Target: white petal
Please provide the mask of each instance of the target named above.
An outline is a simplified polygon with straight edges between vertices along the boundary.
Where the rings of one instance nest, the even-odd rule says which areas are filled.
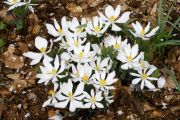
[[[46,50],[47,46],[48,43],[46,39],[39,36],[35,38],[35,44],[36,48],[40,50],[40,49],[45,48]]]
[[[53,36],[55,37],[59,36],[59,32],[55,29],[53,25],[49,24],[46,24],[46,28],[48,29],[48,33]]]
[[[159,26],[155,28],[151,31],[151,32],[145,35],[145,37],[151,37],[152,36],[158,31],[159,27]]]
[[[112,6],[108,5],[105,9],[105,15],[109,18],[114,15],[114,10]]]
[[[61,29],[60,28],[60,27],[56,19],[54,17],[54,25],[57,30]]]
[[[78,85],[74,94],[74,96],[76,96],[82,94],[84,89],[84,84],[83,83],[79,83],[79,85]]]
[[[150,23],[149,21],[146,27],[145,26],[144,32],[147,33],[149,31],[150,27]]]
[[[141,79],[142,78],[136,78],[132,80],[132,84],[134,85],[139,83]]]
[[[145,81],[145,85],[150,89],[155,89],[155,87],[150,81],[146,80]]]
[[[114,13],[115,18],[117,18],[119,15],[121,10],[121,6],[119,5],[118,5],[115,10]]]
[[[50,103],[52,99],[52,97],[48,99],[48,100],[43,103],[42,107],[45,107],[50,104]]]
[[[134,58],[137,56],[139,49],[138,44],[137,44],[133,46],[131,52],[131,57]]]
[[[140,88],[141,86],[141,90],[143,90],[144,86],[144,80],[142,80],[141,83]]]
[[[160,77],[157,82],[158,88],[163,88],[166,82],[165,78],[164,77]]]
[[[55,70],[58,70],[59,66],[60,66],[59,59],[58,55],[56,55],[54,63],[54,66]]]
[[[69,101],[70,100],[66,100],[55,104],[53,105],[57,108],[65,108],[67,105]]]
[[[93,103],[86,103],[84,106],[84,108],[90,108],[92,104]]]
[[[99,108],[104,108],[104,107],[101,103],[95,102],[96,106]]]
[[[131,12],[124,12],[126,13],[122,13],[124,14],[117,20],[114,22],[121,23],[126,23],[129,19],[129,17]]]
[[[122,29],[118,26],[116,24],[112,24],[112,31],[121,31]]]
[[[128,63],[124,63],[126,64],[121,65],[121,69],[127,70],[129,68],[129,64]]]

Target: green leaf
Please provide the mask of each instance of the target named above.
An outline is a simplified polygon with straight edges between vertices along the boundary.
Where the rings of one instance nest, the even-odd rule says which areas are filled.
[[[5,24],[2,22],[0,22],[0,30],[2,30],[6,28],[6,24]]]
[[[13,21],[16,26],[17,31],[18,30],[21,30],[24,26],[24,24],[22,20],[21,19],[17,19]]]
[[[4,46],[5,45],[5,41],[1,38],[0,39],[0,48]]]
[[[18,7],[14,9],[13,10],[13,11],[16,15],[18,17],[24,17],[26,12],[25,6],[20,6],[22,7]]]
[[[165,41],[155,45],[154,47],[156,48],[159,47],[163,47],[169,45],[180,45],[180,40],[167,40],[169,41]]]
[[[158,11],[158,24],[160,27],[161,29],[161,25],[160,25],[163,18],[163,0],[159,0]]]
[[[159,69],[155,70],[151,76],[157,78],[159,75]]]

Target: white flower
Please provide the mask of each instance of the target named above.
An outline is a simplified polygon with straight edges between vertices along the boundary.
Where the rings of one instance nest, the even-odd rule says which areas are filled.
[[[157,82],[158,88],[163,88],[165,85],[166,81],[164,77],[160,77]]]
[[[119,79],[114,79],[115,75],[115,71],[112,72],[107,75],[106,76],[106,72],[104,72],[98,73],[96,70],[95,78],[93,82],[95,83],[93,84],[95,88],[99,89],[103,91],[111,89],[115,89],[114,85],[113,87],[112,84],[114,83]]]
[[[108,26],[105,22],[103,22],[100,18],[96,16],[95,18],[94,16],[92,21],[88,21],[87,27],[86,30],[88,33],[88,34],[97,36],[98,37],[102,36],[103,33],[107,30]]]
[[[84,101],[88,103],[86,103],[84,104],[84,108],[90,108],[95,109],[96,107],[99,108],[104,108],[103,104],[100,103],[101,100],[102,102],[103,97],[102,96],[102,92],[100,91],[96,93],[95,94],[94,89],[91,89],[91,93],[90,91],[91,95],[90,96],[87,92],[83,92],[83,93],[85,97]]]
[[[50,24],[47,23],[46,26],[48,30],[48,33],[53,36],[56,37],[57,37],[54,41],[56,42],[61,40],[63,36],[64,37],[67,33],[68,35],[68,27],[66,19],[66,17],[63,17],[61,20],[61,26],[59,25],[55,18],[54,19],[54,26]]]
[[[58,102],[56,98],[57,95],[59,95],[52,90],[49,90],[48,93],[50,96],[48,96],[48,100],[43,103],[42,107],[50,106],[54,106],[54,104]]]
[[[29,58],[32,59],[32,63],[31,61],[30,65],[34,65],[39,63],[42,58],[44,58],[43,62],[44,61],[45,61],[49,62],[53,60],[52,58],[47,55],[47,53],[49,53],[51,51],[52,45],[52,41],[51,44],[50,48],[47,52],[47,48],[48,43],[46,39],[38,36],[38,37],[35,38],[35,46],[40,52],[41,53],[29,52],[23,54],[24,56]]]
[[[158,26],[155,28],[150,31],[152,32],[149,32],[150,28],[150,21],[144,29],[141,24],[137,21],[136,20],[136,24],[132,23],[132,25],[135,31],[135,33],[130,30],[131,33],[136,37],[142,38],[144,40],[149,40],[154,34],[155,36],[155,34],[159,28],[159,26]]]
[[[73,81],[76,82],[78,81],[83,83],[86,84],[91,84],[92,82],[93,77],[92,79],[93,75],[92,77],[92,70],[91,66],[88,65],[90,64],[85,63],[87,64],[82,65],[78,64],[77,68],[77,70],[73,64],[72,67],[72,72],[74,72],[70,75],[73,77]]]
[[[86,42],[86,38],[85,38],[82,40],[81,38],[75,37],[67,37],[69,41],[69,44],[73,51],[74,48],[78,48],[78,47],[82,46],[82,44]]]
[[[44,83],[46,86],[51,79],[52,81],[52,82],[54,85],[54,91],[56,91],[59,85],[57,82],[58,80],[58,78],[63,78],[67,76],[67,72],[65,75],[61,75],[65,68],[65,61],[63,60],[61,60],[61,67],[60,65],[58,56],[57,55],[54,62],[54,66],[52,66],[49,62],[45,61],[42,63],[44,63],[44,67],[42,66],[40,66],[41,72],[42,72],[41,74],[37,74],[37,77],[41,79],[37,82],[40,83]]]
[[[78,37],[74,36],[76,37],[69,36],[65,36],[65,40],[66,39],[65,41],[62,37],[62,40],[60,44],[61,48],[67,49],[67,51],[71,51],[75,49],[73,48],[77,48],[81,46],[82,46],[82,43],[83,45],[86,41],[86,38],[85,38],[82,40],[83,39]]]
[[[34,8],[31,6],[36,5],[38,4],[31,4],[31,0],[26,1],[28,0],[24,0],[24,1],[26,4],[26,8],[28,8],[33,14],[34,12]]]
[[[90,64],[94,71],[95,70],[99,72],[107,71],[107,72],[111,69],[112,65],[112,62],[110,58],[109,57],[105,58],[102,60],[101,61],[101,57],[99,57],[94,61],[90,62]]]
[[[119,51],[117,58],[119,60],[123,63],[125,64],[121,65],[121,68],[125,70],[130,69],[132,69],[134,67],[138,67],[140,66],[139,61],[141,57],[143,54],[144,53],[140,53],[138,56],[138,50],[139,52],[138,45],[139,44],[134,45],[131,49],[131,47],[129,43],[122,51]]]
[[[65,108],[68,104],[69,102],[70,104],[69,109],[72,113],[73,112],[77,109],[75,108],[83,108],[83,105],[82,100],[84,97],[83,92],[84,88],[84,84],[82,83],[78,84],[77,88],[76,89],[74,93],[73,90],[73,84],[71,80],[68,80],[68,83],[64,83],[61,88],[61,94],[57,96],[57,99],[61,102],[56,103],[54,106],[58,108]]]
[[[142,91],[145,85],[147,87],[151,90],[156,88],[155,87],[150,81],[157,80],[159,79],[152,77],[149,76],[157,69],[157,68],[151,65],[151,66],[148,67],[150,68],[144,68],[140,69],[142,68],[137,69],[138,74],[136,73],[130,73],[131,75],[136,77],[138,77],[132,80],[132,84],[135,85],[139,83],[141,81],[140,87]]]
[[[26,4],[25,2],[21,2],[21,0],[8,0],[3,3],[5,3],[9,5],[12,5],[8,8],[8,12],[9,11],[17,7],[18,7],[22,6]]]
[[[72,21],[69,21],[68,23],[70,31],[73,31],[69,33],[72,33],[67,35],[70,35],[74,37],[76,37],[85,38],[86,36],[85,26],[86,24],[86,19],[84,18],[82,18],[80,24],[76,17],[73,17]]]
[[[114,49],[117,50],[122,50],[127,44],[127,40],[126,38],[123,42],[121,39],[121,36],[117,37],[115,37],[110,35],[104,39],[104,45],[105,47],[109,47],[110,46],[111,47],[112,45]]]
[[[114,102],[114,100],[112,98],[115,96],[109,96],[109,90],[105,90],[103,94],[105,99],[107,103],[107,105],[108,105]]]
[[[92,61],[92,60],[96,58],[95,57],[96,53],[94,51],[90,51],[90,43],[88,42],[85,46],[81,46],[77,48],[74,48],[73,53],[71,51],[70,53],[72,61],[82,63],[84,63]]]
[[[129,20],[130,12],[127,12],[123,13],[121,17],[119,18],[120,13],[121,9],[121,6],[119,5],[117,6],[115,10],[114,10],[112,6],[108,5],[105,9],[105,15],[107,16],[105,16],[100,12],[99,11],[100,18],[108,23],[108,25],[112,25],[112,30],[115,31],[120,31],[121,29],[120,27],[115,24],[117,23],[125,23]]]

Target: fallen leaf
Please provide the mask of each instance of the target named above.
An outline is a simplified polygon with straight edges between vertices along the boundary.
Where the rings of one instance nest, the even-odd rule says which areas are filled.
[[[18,56],[13,54],[15,50],[15,49],[14,45],[10,44],[12,45],[9,45],[8,50],[0,55],[1,60],[0,58],[0,60],[4,63],[6,67],[13,69],[18,69],[23,67],[24,65],[24,58],[22,56]]]

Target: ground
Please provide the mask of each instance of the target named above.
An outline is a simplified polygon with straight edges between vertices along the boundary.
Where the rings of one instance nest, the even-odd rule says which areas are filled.
[[[33,67],[29,66],[30,60],[26,59],[22,56],[23,53],[31,50],[35,51],[34,46],[34,38],[39,35],[46,38],[50,38],[44,23],[52,23],[53,18],[60,18],[63,16],[68,16],[68,18],[72,18],[73,16],[90,18],[93,16],[97,15],[97,11],[104,9],[105,5],[110,4],[114,6],[119,4],[122,5],[122,11],[126,11],[128,10],[133,11],[131,17],[137,18],[142,22],[146,22],[150,20],[154,26],[157,20],[157,8],[158,0],[153,0],[149,1],[145,0],[77,0],[65,0],[61,1],[55,0],[40,0],[35,8],[35,14],[29,13],[26,18],[26,28],[18,32],[16,32],[12,26],[8,25],[6,30],[0,30],[0,38],[7,40],[5,46],[0,51],[0,120],[47,120],[55,111],[59,111],[65,118],[65,120],[84,120],[88,119],[97,120],[135,120],[158,119],[171,120],[180,119],[180,93],[175,90],[175,85],[171,77],[164,73],[167,81],[165,88],[160,91],[152,92],[148,91],[134,92],[126,85],[120,83],[116,85],[117,89],[114,91],[115,97],[115,102],[111,104],[109,108],[105,110],[98,110],[91,112],[87,110],[80,110],[73,114],[64,109],[56,109],[51,107],[43,108],[42,107],[43,102],[47,99],[47,95],[48,87],[38,84],[37,85],[36,72],[38,67]],[[167,48],[166,53],[162,62],[163,62],[174,70],[177,78],[180,82],[180,48],[175,46]],[[7,6],[1,2],[0,7],[0,20],[10,25],[10,20],[12,20],[13,16],[7,12]],[[179,9],[179,3],[177,0],[176,5],[176,9],[171,13],[172,21],[177,18]],[[164,8],[168,9],[173,0],[165,0]],[[160,61],[155,59],[151,62],[157,66]]]

